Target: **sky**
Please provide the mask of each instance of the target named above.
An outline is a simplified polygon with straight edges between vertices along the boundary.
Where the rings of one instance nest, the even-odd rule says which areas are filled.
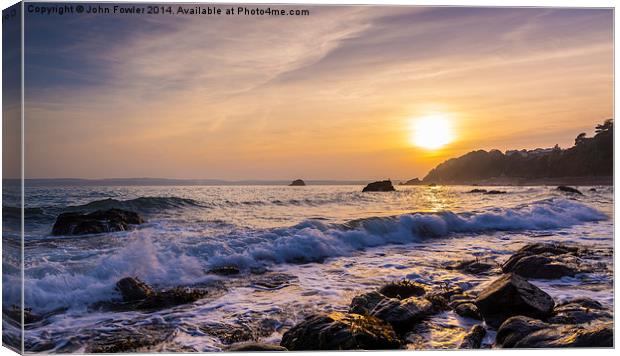
[[[132,177],[242,179],[400,179],[421,178],[438,163],[476,149],[515,149],[559,146],[571,147],[578,132],[592,134],[594,126],[613,115],[613,11],[608,9],[417,7],[391,6],[294,6],[311,10],[309,16],[214,16],[42,15],[27,13],[25,29],[25,170],[27,178],[128,178]],[[416,119],[428,117],[444,117],[450,124],[453,140],[440,148],[417,147],[413,141]]]

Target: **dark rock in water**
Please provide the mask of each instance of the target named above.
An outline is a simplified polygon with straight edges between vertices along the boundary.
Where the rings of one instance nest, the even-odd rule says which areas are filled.
[[[547,348],[570,347],[613,347],[613,323],[608,323],[593,325],[582,326],[576,325],[564,325],[548,324],[541,321],[522,316],[518,316],[506,320],[499,328],[496,338],[496,342],[497,346],[505,348]]]
[[[234,266],[223,266],[221,267],[217,267],[209,270],[208,273],[223,276],[237,275],[240,273],[240,269],[238,267]]]
[[[581,195],[583,195],[578,189],[567,186],[565,186],[561,185],[563,186],[558,186],[556,189],[563,192],[576,194]]]
[[[352,313],[364,315],[369,315],[372,310],[383,300],[387,298],[386,296],[378,292],[375,291],[356,296],[352,300],[349,308],[349,312]]]
[[[184,304],[192,303],[204,297],[209,293],[205,290],[188,288],[177,287],[170,289],[155,293],[149,296],[145,299],[137,304],[135,309],[146,310],[150,310],[163,309]]]
[[[590,188],[589,191],[592,192],[596,192],[598,191],[594,188]]]
[[[200,326],[199,329],[203,332],[207,334],[218,338],[222,344],[227,344],[225,345],[249,341],[254,341],[255,337],[253,330],[249,326],[242,324],[211,323]]]
[[[513,268],[509,271],[527,278],[548,279],[555,279],[567,276],[573,276],[580,272],[579,267],[574,264],[564,263],[556,258],[539,255],[531,255],[520,258],[515,264]]]
[[[477,320],[482,320],[482,317],[477,307],[474,303],[461,303],[457,305],[456,306],[454,310],[456,314],[460,316]]]
[[[369,314],[378,318],[390,324],[395,330],[399,331],[408,330],[417,322],[430,315],[435,312],[433,305],[430,301],[424,298],[415,297],[411,297],[406,299],[400,300],[393,298],[386,298],[382,300],[371,310]]]
[[[348,314],[336,312],[325,315],[312,315],[286,332],[282,338],[281,345],[291,351],[316,350],[376,350],[395,349],[399,348],[400,343],[392,327],[375,317],[356,314]]]
[[[476,188],[477,189],[473,189],[468,192],[469,193],[487,193],[487,190],[486,189],[482,189]]]
[[[578,273],[586,272],[590,269],[587,269],[576,256],[580,253],[580,249],[576,247],[557,244],[548,244],[539,243],[527,245],[519,250],[508,259],[502,266],[503,273],[514,273],[529,278],[552,279],[560,278],[566,276],[573,276]]]
[[[596,321],[611,321],[613,318],[613,314],[598,302],[589,298],[579,298],[556,305],[553,312],[553,316],[547,319],[546,322],[557,324],[579,324],[590,323]]]
[[[306,185],[304,181],[301,179],[297,179],[293,181],[292,182],[292,183],[288,185],[290,186],[304,186]]]
[[[138,225],[145,222],[137,213],[119,209],[110,209],[108,210],[102,210],[86,214],[70,212],[60,214],[57,219],[52,229],[52,235],[74,235],[93,234],[109,232],[126,231],[130,225]]]
[[[363,190],[363,192],[388,192],[395,191],[391,181],[390,180],[386,180],[384,181],[379,181],[368,184]]]
[[[116,283],[116,290],[120,292],[125,302],[132,302],[136,301],[143,300],[155,293],[154,292],[153,289],[148,285],[137,278],[131,277],[127,277],[120,280]]]
[[[438,185],[435,183],[431,183],[427,185],[430,187],[434,187]]]
[[[438,288],[434,289],[424,295],[424,298],[428,300],[433,304],[433,308],[435,312],[451,310],[449,303],[451,299],[458,295],[462,295],[463,291],[461,287],[455,286],[444,286],[446,287]]]
[[[476,275],[488,274],[496,265],[493,261],[473,259],[474,260],[466,260],[457,262],[453,264],[447,266],[446,269],[453,270],[457,270],[461,271],[465,273]]]
[[[133,352],[157,345],[172,339],[175,329],[169,326],[160,324],[150,324],[148,325],[133,325],[130,327],[120,327],[116,325],[103,329],[97,329],[94,337],[87,342],[86,353],[112,353]]]
[[[247,343],[243,343],[232,345],[225,351],[235,352],[254,351],[264,351],[268,352],[283,351],[289,351],[284,347],[277,345],[262,343],[249,342]]]
[[[488,195],[493,195],[504,194],[508,193],[505,191],[495,190],[491,190],[486,192],[483,194]]]
[[[379,293],[391,298],[404,299],[414,296],[421,296],[425,294],[426,290],[425,286],[419,283],[408,280],[407,279],[396,282],[392,282],[385,285],[379,289]]]
[[[23,313],[24,324],[30,324],[38,322],[44,319],[44,316],[33,313],[31,308],[26,308],[22,310],[18,305],[13,305],[9,308],[3,309],[2,312],[3,316],[5,316],[11,319],[21,325],[22,319],[22,315]]]
[[[501,347],[514,347],[515,344],[526,336],[534,332],[544,328],[548,325],[540,320],[522,316],[514,316],[504,321],[499,328],[496,337],[496,344]]]
[[[555,304],[552,298],[546,293],[523,278],[515,274],[508,274],[495,280],[479,294],[475,301],[475,303],[484,319],[490,326],[499,326],[503,321],[512,316],[519,315],[530,316],[536,318],[545,318],[551,315],[553,309]]]
[[[481,325],[474,325],[471,329],[464,337],[460,345],[459,344],[459,349],[478,349],[481,347],[482,341],[486,333],[486,329]]]

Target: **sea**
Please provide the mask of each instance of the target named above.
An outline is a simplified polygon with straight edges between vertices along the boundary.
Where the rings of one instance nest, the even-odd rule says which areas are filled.
[[[497,277],[473,275],[445,268],[456,261],[472,259],[490,259],[499,265],[525,244],[536,242],[556,242],[583,245],[600,251],[591,262],[598,266],[593,272],[555,280],[531,280],[558,301],[588,296],[611,308],[613,301],[613,186],[578,186],[583,196],[556,191],[555,186],[396,186],[396,192],[362,192],[363,185],[253,186],[88,186],[26,186],[24,253],[24,305],[43,319],[25,326],[25,350],[50,353],[85,352],[94,342],[111,341],[126,334],[144,336],[157,330],[167,330],[162,342],[142,347],[141,351],[191,352],[196,351],[222,351],[236,341],[250,340],[278,344],[284,332],[310,314],[346,310],[352,298],[391,281],[410,279],[433,287],[451,285],[476,292]],[[121,300],[115,285],[121,277],[137,277],[159,290],[176,287],[207,288],[208,296],[193,303],[155,311],[107,311],[93,307],[98,302]],[[128,231],[80,236],[51,236],[51,229],[59,213],[70,211],[86,212],[114,208],[137,211],[147,222]],[[14,196],[4,194],[4,224],[3,295],[5,307],[19,305],[21,290],[19,267],[19,213]],[[456,348],[463,334],[477,322],[446,311],[433,317],[433,326],[420,333],[409,348]],[[215,268],[236,266],[241,273],[224,276],[212,273]],[[469,192],[473,189],[502,190],[506,194],[488,195]],[[18,333],[16,326],[3,321],[4,334]],[[484,342],[489,347],[494,339],[490,332]]]

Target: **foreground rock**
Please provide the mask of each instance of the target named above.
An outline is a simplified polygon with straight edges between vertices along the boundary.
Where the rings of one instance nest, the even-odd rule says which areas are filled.
[[[598,302],[589,298],[578,298],[556,305],[553,311],[553,316],[547,319],[546,322],[557,324],[582,324],[586,323],[612,321],[613,319],[613,314]]]
[[[613,347],[613,323],[608,323],[584,326],[576,325],[566,325],[548,324],[539,320],[534,319],[523,316],[515,316],[505,321],[499,328],[496,338],[496,345],[505,348],[544,348],[567,347]]]
[[[312,315],[286,332],[282,337],[281,346],[292,351],[315,350],[382,350],[399,348],[400,343],[392,327],[375,317],[356,314],[348,314],[337,312],[324,315]]]
[[[368,184],[363,190],[363,192],[388,192],[395,191],[391,181],[390,180],[386,180],[384,181],[379,181]]]
[[[52,229],[52,235],[74,235],[93,234],[109,232],[124,231],[128,230],[130,225],[138,225],[145,222],[137,213],[119,209],[110,209],[108,210],[102,210],[87,214],[70,212],[60,214],[57,219]]]
[[[563,192],[570,193],[574,194],[583,195],[578,189],[567,186],[565,186],[561,185],[563,186],[558,186],[556,189]]]
[[[537,318],[545,318],[551,315],[555,304],[552,298],[546,293],[523,278],[515,274],[508,274],[495,280],[476,297],[475,303],[481,315],[488,324],[495,327],[499,326],[502,322],[512,316],[521,315]]]
[[[460,345],[459,344],[459,349],[478,349],[481,347],[482,341],[485,335],[486,335],[486,331],[482,325],[475,325],[464,337]]]
[[[292,182],[292,183],[288,185],[290,186],[306,186],[305,182],[301,179],[297,179],[293,181]]]
[[[557,244],[548,244],[539,243],[527,245],[519,250],[508,259],[502,266],[503,273],[514,273],[528,278],[549,279],[555,279],[567,276],[573,276],[579,273],[588,272],[589,268],[576,256],[580,253],[579,248]]]

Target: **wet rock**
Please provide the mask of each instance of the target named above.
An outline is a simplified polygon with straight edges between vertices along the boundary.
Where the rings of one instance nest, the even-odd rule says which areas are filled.
[[[576,325],[566,325],[548,324],[541,321],[521,316],[507,319],[499,328],[496,338],[496,342],[497,346],[505,348],[545,348],[568,347],[613,347],[613,323],[608,323],[584,326]]]
[[[124,302],[132,302],[146,299],[148,297],[154,293],[153,289],[148,285],[136,277],[127,277],[120,280],[116,283],[116,290],[120,292]]]
[[[526,336],[534,332],[545,328],[547,324],[540,320],[522,316],[514,316],[504,321],[499,328],[496,337],[496,344],[501,347],[514,347],[515,344]]]
[[[590,188],[589,191],[592,192],[597,192],[596,188]]]
[[[263,343],[258,343],[251,342],[247,343],[243,343],[232,345],[226,351],[236,352],[253,351],[264,351],[268,352],[283,351],[289,351],[286,348],[278,345],[269,344]]]
[[[391,298],[404,299],[414,296],[421,296],[425,294],[426,290],[425,286],[419,283],[408,280],[407,279],[396,282],[392,282],[385,285],[379,289],[379,293]]]
[[[428,292],[424,296],[424,298],[431,302],[433,306],[433,309],[437,312],[450,310],[451,308],[449,304],[451,299],[458,295],[462,295],[463,291],[461,287],[455,286],[446,286],[434,289]]]
[[[574,194],[583,195],[578,189],[567,186],[565,186],[561,185],[556,188],[559,192],[560,191]]]
[[[487,193],[487,190],[485,189],[481,189],[475,188],[477,189],[473,189],[468,192],[469,193]]]
[[[482,341],[486,333],[486,329],[481,325],[474,325],[471,329],[464,337],[460,345],[459,344],[459,349],[478,349],[481,347]]]
[[[292,351],[315,350],[355,350],[362,349],[371,350],[394,349],[400,347],[400,342],[391,326],[374,317],[355,314],[348,314],[337,312],[324,315],[312,315],[286,332],[285,331],[280,345]]]
[[[482,320],[482,317],[476,305],[472,303],[459,303],[454,309],[455,313],[460,316],[477,320]]]
[[[363,192],[388,192],[395,191],[391,181],[389,180],[384,180],[386,181],[381,181],[373,182],[367,185],[363,190]]]
[[[304,186],[306,185],[304,181],[301,179],[297,179],[293,181],[292,182],[292,183],[288,185],[290,186]]]
[[[349,308],[349,312],[352,313],[364,315],[369,315],[372,310],[383,300],[387,298],[387,297],[376,291],[371,292],[356,296],[352,300]]]
[[[480,275],[489,274],[493,269],[496,265],[493,261],[485,260],[474,259],[472,260],[467,260],[461,261],[448,265],[445,269],[454,270],[458,270],[465,273],[476,275]]]
[[[523,315],[538,318],[545,318],[551,315],[555,304],[552,298],[546,293],[523,278],[515,274],[508,274],[495,280],[479,294],[475,301],[477,307],[487,324],[494,326],[499,326],[503,321],[512,316],[519,315]]]
[[[369,314],[378,318],[390,324],[396,331],[401,331],[409,329],[417,322],[434,313],[435,310],[432,303],[428,299],[417,297],[410,297],[410,298],[399,300],[395,298],[386,298],[382,300],[371,310]]]
[[[11,319],[21,325],[22,319],[22,313],[23,315],[24,323],[27,324],[35,323],[41,321],[44,317],[40,315],[33,313],[31,308],[26,308],[22,311],[21,307],[15,305],[11,305],[11,307],[2,310],[2,314],[7,317]]]
[[[117,325],[105,328],[97,329],[94,337],[87,342],[86,349],[86,353],[110,353],[133,352],[145,349],[162,343],[171,339],[174,334],[174,328],[165,325],[157,324],[150,324],[148,325],[120,327]]]
[[[137,213],[119,209],[110,209],[108,210],[102,210],[86,214],[73,212],[63,213],[58,216],[52,230],[52,235],[73,235],[94,234],[107,232],[126,231],[130,225],[138,225],[145,222]]]
[[[527,278],[554,279],[566,276],[573,276],[579,273],[588,272],[589,268],[577,257],[581,252],[579,248],[571,246],[567,246],[556,244],[547,244],[540,243],[528,245],[519,250],[508,259],[502,266],[503,273],[515,273]]]
[[[548,279],[555,279],[567,276],[573,276],[580,272],[579,268],[576,264],[567,263],[553,257],[549,257],[538,255],[532,255],[520,258],[514,265],[514,266],[510,272],[520,275],[527,278]]]
[[[208,273],[222,276],[226,276],[237,275],[240,273],[240,269],[238,267],[234,266],[220,266],[222,267],[217,267],[209,270]]]
[[[144,310],[150,310],[163,309],[185,304],[192,303],[204,297],[209,293],[205,290],[182,287],[177,287],[167,290],[154,293],[136,305],[135,309]]]
[[[219,339],[221,343],[226,345],[248,341],[256,339],[253,330],[249,326],[242,324],[211,323],[200,326],[200,330],[207,334],[215,337]]]
[[[553,316],[547,319],[546,322],[557,324],[579,324],[603,321],[611,321],[613,318],[613,314],[598,302],[589,298],[579,298],[556,305],[553,311]]]

